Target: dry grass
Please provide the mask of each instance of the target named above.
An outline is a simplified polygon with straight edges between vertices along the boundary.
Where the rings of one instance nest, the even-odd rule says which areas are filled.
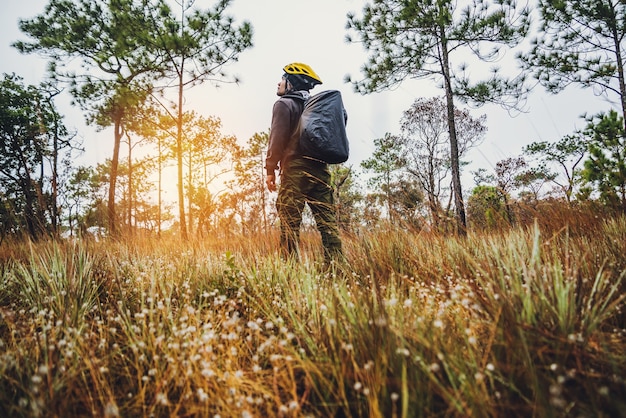
[[[626,218],[598,219],[593,214],[578,213],[575,224],[568,224],[566,213],[514,230],[456,238],[395,229],[370,230],[344,239],[348,263],[323,273],[313,261],[319,256],[317,236],[305,236],[303,264],[285,263],[275,256],[276,236],[240,237],[182,243],[173,239],[85,243],[17,243],[0,249],[0,416],[218,416],[222,417],[285,416],[452,417],[548,416],[605,417],[626,416],[626,333],[625,316]]]

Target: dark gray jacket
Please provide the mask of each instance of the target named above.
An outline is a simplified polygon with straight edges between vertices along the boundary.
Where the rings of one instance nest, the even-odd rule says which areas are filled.
[[[283,168],[287,162],[298,155],[299,122],[307,96],[307,92],[299,91],[294,91],[286,94],[278,99],[273,106],[269,143],[265,166],[268,174],[274,174],[278,167]]]

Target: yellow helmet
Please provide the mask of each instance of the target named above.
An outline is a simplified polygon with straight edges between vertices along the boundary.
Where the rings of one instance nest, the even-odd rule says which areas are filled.
[[[283,68],[287,78],[294,88],[299,90],[302,89],[309,90],[318,84],[323,84],[320,78],[308,64],[294,62],[287,65]]]

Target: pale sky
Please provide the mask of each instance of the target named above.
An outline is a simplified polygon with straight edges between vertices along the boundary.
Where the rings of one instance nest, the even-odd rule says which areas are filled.
[[[188,106],[204,116],[216,116],[222,120],[222,133],[236,136],[242,144],[255,133],[269,130],[272,106],[276,98],[276,86],[282,74],[282,66],[295,61],[308,63],[323,80],[324,84],[313,89],[312,94],[327,89],[341,90],[349,117],[347,130],[351,146],[351,156],[347,163],[356,166],[371,155],[374,139],[383,137],[386,132],[398,134],[402,112],[410,107],[415,99],[443,95],[434,80],[406,81],[393,91],[363,96],[353,92],[352,86],[344,83],[344,76],[349,73],[356,79],[362,78],[359,69],[368,57],[360,45],[345,43],[347,12],[355,12],[361,17],[365,0],[234,0],[228,13],[239,22],[250,20],[254,30],[254,46],[241,54],[238,62],[228,65],[225,70],[241,78],[240,85],[223,85],[218,89],[207,83],[186,92]],[[472,151],[467,158],[472,164],[464,170],[463,188],[468,191],[473,185],[469,171],[484,168],[491,172],[496,163],[505,158],[520,155],[523,146],[538,140],[555,141],[585,125],[579,116],[585,112],[596,113],[609,107],[608,103],[588,90],[584,91],[571,87],[557,96],[549,95],[539,85],[533,92],[528,103],[528,112],[512,117],[500,107],[489,105],[470,111],[476,117],[486,113],[488,131],[482,145]],[[29,18],[41,13],[47,0],[28,0],[14,1],[2,0],[0,7],[0,57],[0,73],[15,73],[23,77],[26,83],[37,84],[45,77],[46,60],[35,55],[27,56],[19,54],[10,44],[19,39],[28,39],[17,29],[18,18]],[[85,163],[102,162],[112,155],[112,134],[110,130],[98,133],[92,127],[86,127],[80,109],[70,106],[70,98],[66,96],[56,103],[64,117],[66,126],[77,129],[86,147]],[[214,4],[214,0],[196,0],[195,7],[206,9]],[[514,64],[514,53],[510,52],[503,58]],[[464,108],[463,103],[456,103],[457,107]]]

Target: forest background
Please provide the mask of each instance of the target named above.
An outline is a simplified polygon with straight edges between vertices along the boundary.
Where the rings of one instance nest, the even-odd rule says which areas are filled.
[[[418,101],[443,96],[436,78],[408,79],[400,84],[365,95],[359,94],[344,81],[347,75],[360,79],[360,69],[367,57],[367,51],[360,45],[346,42],[348,14],[359,10],[355,1],[330,2],[310,10],[303,4],[277,1],[266,9],[257,2],[235,1],[226,10],[237,25],[248,20],[253,26],[253,44],[223,67],[229,77],[184,87],[184,108],[200,119],[189,123],[205,123],[205,146],[213,147],[204,161],[186,161],[184,193],[187,209],[181,206],[177,190],[175,153],[168,144],[162,143],[161,181],[159,186],[156,141],[139,128],[127,129],[118,159],[127,166],[116,188],[116,197],[120,204],[118,222],[154,232],[169,228],[183,209],[193,231],[203,217],[215,227],[219,217],[240,225],[252,221],[248,218],[261,210],[265,224],[273,224],[271,205],[273,197],[260,189],[264,179],[254,177],[254,168],[249,166],[245,185],[233,185],[234,162],[239,152],[259,152],[259,165],[264,140],[255,136],[267,134],[277,79],[285,62],[299,60],[310,63],[324,78],[324,87],[342,90],[350,121],[347,128],[351,143],[351,158],[342,169],[349,169],[351,181],[343,183],[345,197],[356,190],[367,191],[345,203],[363,220],[365,207],[378,209],[369,214],[370,219],[391,217],[392,205],[413,223],[432,224],[436,199],[444,212],[453,210],[449,162],[442,161],[436,173],[410,173],[411,166],[393,169],[395,179],[382,185],[380,178],[386,168],[364,167],[363,162],[373,157],[386,136],[397,138],[413,135],[413,149],[420,140],[419,135],[402,128],[403,117]],[[467,109],[469,118],[482,119],[482,129],[471,137],[462,156],[463,196],[468,197],[476,185],[484,183],[475,173],[495,177],[499,162],[523,164],[504,176],[537,175],[537,154],[519,160],[525,147],[535,142],[555,142],[586,127],[587,122],[582,118],[610,108],[615,98],[605,94],[601,88],[581,89],[580,83],[574,83],[557,94],[549,94],[538,84],[516,110],[489,103],[479,107],[454,103],[461,109]],[[86,123],[90,115],[71,102],[68,85],[58,84],[53,104],[76,148],[65,158],[72,163],[57,173],[64,178],[57,184],[83,189],[70,191],[60,188],[57,192],[59,223],[73,235],[78,227],[105,227],[109,216],[104,209],[110,187],[108,183],[114,133],[111,124]],[[25,83],[37,84],[45,78],[46,59],[36,54],[20,54],[11,44],[28,38],[16,28],[18,18],[29,19],[37,13],[34,3],[23,4],[6,3],[4,14],[3,72],[23,77]],[[472,62],[467,52],[455,59],[452,66],[459,68],[469,62],[474,75],[487,73],[496,66],[512,78],[522,71],[514,55],[530,47],[531,32],[527,41],[514,48],[504,48],[494,63]],[[558,167],[551,167],[540,180],[526,186],[501,178],[509,194],[532,192],[536,197],[554,196],[554,175],[560,185],[566,182]],[[305,16],[311,28],[323,23],[325,30],[312,33],[299,28],[300,19],[292,16]],[[401,203],[400,189],[406,189],[407,181],[415,186],[409,202]],[[432,157],[445,160],[447,151],[445,137]],[[174,87],[163,91],[175,109],[177,100]],[[197,1],[186,5],[188,11],[210,6]],[[254,196],[257,202],[245,207],[241,195]],[[422,165],[425,151],[419,150],[412,165]],[[397,203],[392,202],[392,183],[396,183]],[[447,136],[447,127],[443,124],[440,129],[435,135]],[[44,166],[44,177],[50,178],[50,163]],[[190,176],[190,165],[195,173],[203,172],[202,176]],[[426,176],[437,177],[428,186]],[[101,185],[86,180],[100,178]],[[42,194],[52,194],[48,180],[48,187]],[[174,4],[174,13],[180,13],[182,9]],[[38,3],[41,11],[45,5],[44,1]],[[496,186],[498,181],[492,178],[490,184]],[[279,21],[281,30],[273,30]],[[191,138],[192,128],[185,127]],[[533,30],[539,26],[536,17]],[[529,77],[529,85],[537,84]],[[71,177],[79,184],[68,182]]]

